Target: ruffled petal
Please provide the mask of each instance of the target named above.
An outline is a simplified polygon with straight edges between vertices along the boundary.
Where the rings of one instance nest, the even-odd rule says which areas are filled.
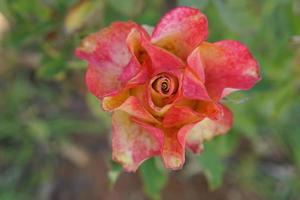
[[[112,118],[113,122],[112,145],[113,155],[113,160],[121,163],[126,171],[135,171],[143,161],[150,157],[160,155],[163,141],[163,133],[158,129],[146,123],[144,124],[139,123],[135,122],[129,114],[120,110],[116,110],[118,111],[114,111]]]
[[[174,128],[168,129],[164,129],[164,140],[162,153],[162,157],[165,167],[174,170],[181,169],[185,161],[185,140],[186,136],[189,131],[193,126],[194,125],[188,125],[184,126],[180,129]]]
[[[88,61],[89,65],[86,74],[86,83],[89,90],[96,96],[101,99],[105,96],[114,95],[124,87],[124,84],[136,75],[141,67],[139,63],[133,58],[135,56],[131,53],[126,41],[128,35],[132,29],[136,29],[146,34],[148,34],[139,26],[132,22],[117,22],[106,28],[102,29],[102,30],[87,37],[83,40],[80,47],[76,49],[75,54],[80,58]],[[123,73],[125,68],[130,71],[124,80],[120,78]]]
[[[155,28],[153,32],[151,41],[155,44],[175,54],[184,59],[189,55],[191,51],[207,38],[208,32],[208,22],[206,16],[197,9],[186,7],[178,7],[166,14],[161,20]]]
[[[218,100],[233,91],[240,90],[247,90],[251,88],[260,78],[259,66],[258,64],[249,51],[246,46],[236,41],[227,40],[214,43],[202,43],[199,47],[199,52],[202,60],[205,66],[205,84],[209,94],[213,99]]]
[[[209,140],[215,136],[219,135],[224,134],[231,128],[233,120],[233,118],[232,114],[229,109],[228,110],[225,106],[221,106],[223,107],[223,115],[217,120],[213,120],[209,118],[206,118],[202,120],[202,121],[198,123],[191,129],[186,138],[186,141],[187,145],[193,152],[198,153],[202,150],[202,145],[204,141]]]

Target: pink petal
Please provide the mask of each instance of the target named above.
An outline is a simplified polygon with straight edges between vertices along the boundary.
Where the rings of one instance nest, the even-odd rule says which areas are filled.
[[[158,74],[162,72],[168,72],[175,71],[184,67],[185,65],[180,58],[167,51],[166,50],[159,47],[155,46],[148,41],[147,40],[143,40],[142,46],[146,51],[150,58],[151,62],[151,73],[154,75]]]
[[[191,51],[207,38],[208,32],[208,24],[206,16],[197,9],[186,7],[178,7],[166,14],[161,20],[155,28],[152,37],[151,41],[155,44],[172,52],[184,59],[191,53]]]
[[[232,114],[229,109],[227,109],[224,105],[223,108],[223,115],[217,120],[213,120],[209,118],[205,118],[200,122],[195,125],[188,134],[186,138],[186,142],[188,147],[194,152],[196,153],[201,151],[202,149],[202,145],[204,141],[209,140],[215,136],[219,135],[224,134],[231,128],[233,120],[233,118]]]
[[[205,83],[208,92],[213,99],[218,100],[230,91],[243,90],[247,90],[251,88],[260,78],[259,65],[245,46],[237,41],[226,40],[214,43],[204,43],[199,46],[199,52],[203,62],[205,66],[205,74],[206,78]],[[223,90],[230,87],[230,90],[225,91]]]
[[[80,47],[76,49],[76,55],[80,58],[88,61],[89,65],[86,74],[86,83],[89,90],[96,96],[101,99],[105,96],[114,95],[124,87],[124,84],[136,75],[141,67],[139,63],[133,58],[135,56],[130,51],[126,42],[127,37],[132,29],[136,29],[146,34],[144,30],[136,24],[132,22],[117,22],[106,28],[105,28],[96,33],[90,35],[83,40]],[[132,68],[131,73],[128,75],[126,80],[120,80],[120,76],[122,75],[125,68]]]
[[[187,67],[197,78],[198,79],[204,83],[205,81],[205,66],[203,62],[200,54],[198,48],[197,48],[188,56],[187,61],[188,65]]]
[[[201,81],[200,77],[199,77],[188,68],[186,68],[184,74],[182,86],[183,96],[189,99],[206,100],[211,100],[210,96],[208,94],[205,86],[203,81]]]
[[[118,162],[121,163],[126,171],[135,171],[142,162],[150,157],[160,155],[162,146],[163,137],[163,133],[158,129],[148,124],[141,124],[134,122],[128,113],[119,110],[114,112],[112,117],[113,121],[112,147],[113,151],[113,159]]]
[[[132,82],[144,82],[146,81],[142,81],[147,79],[147,64],[145,67],[145,58],[144,58],[146,53],[142,46],[141,45],[142,40],[146,40],[149,41],[149,35],[142,30],[134,28],[133,28],[127,37],[126,42],[131,53],[133,55],[129,63],[124,69],[122,75],[120,76],[120,80],[125,83],[133,77],[138,73],[139,73]],[[142,69],[141,65],[143,65]]]

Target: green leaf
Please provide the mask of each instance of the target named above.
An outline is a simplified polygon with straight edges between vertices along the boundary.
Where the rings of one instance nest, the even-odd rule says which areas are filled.
[[[210,189],[214,190],[221,186],[224,172],[225,170],[225,166],[220,155],[219,156],[215,150],[215,145],[211,142],[206,145],[205,144],[205,149],[203,153],[198,157],[198,160],[204,173],[204,174],[208,181]]]
[[[111,160],[110,160],[109,164],[110,166],[110,170],[108,172],[108,176],[109,184],[110,188],[112,188],[116,182],[119,176],[123,170],[122,171],[122,166]]]
[[[161,199],[161,195],[160,194],[162,189],[163,189],[167,182],[167,175],[163,169],[157,165],[155,158],[151,158],[143,163],[140,168],[140,171],[141,177],[143,181],[144,186],[144,190],[147,196],[152,199],[155,200]]]

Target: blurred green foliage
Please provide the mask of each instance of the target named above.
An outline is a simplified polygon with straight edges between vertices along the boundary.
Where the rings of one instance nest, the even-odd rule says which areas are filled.
[[[274,200],[297,199],[300,195],[300,144],[300,0],[180,0],[176,1],[150,0],[68,0],[34,0],[30,1],[18,0],[0,0],[0,11],[8,21],[9,29],[4,36],[0,31],[0,89],[0,199],[9,200],[39,198],[39,189],[53,178],[53,172],[61,154],[63,142],[70,142],[70,135],[77,133],[95,134],[109,130],[109,118],[101,109],[95,98],[87,94],[82,80],[86,64],[73,57],[74,49],[83,37],[114,21],[131,19],[140,23],[154,26],[161,16],[169,9],[177,5],[193,6],[199,8],[207,15],[209,22],[209,42],[227,39],[238,40],[246,44],[260,63],[263,80],[250,91],[233,94],[224,101],[233,111],[235,116],[234,126],[230,133],[205,144],[205,150],[201,156],[195,155],[190,156],[191,161],[196,159],[197,166],[206,176],[213,190],[221,185],[224,175],[236,178],[240,185],[257,192],[265,198]],[[142,166],[140,170],[146,194],[153,199],[159,199],[159,193],[166,183],[168,173],[162,170],[155,160],[151,159]],[[108,175],[113,183],[117,178],[120,168],[114,165]]]

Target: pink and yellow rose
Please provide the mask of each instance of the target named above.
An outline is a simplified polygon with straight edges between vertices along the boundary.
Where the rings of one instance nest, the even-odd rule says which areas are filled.
[[[86,84],[90,92],[100,99],[104,110],[112,112],[112,122],[113,126],[112,139],[113,159],[122,164],[126,171],[135,171],[143,161],[153,156],[161,156],[166,168],[175,169],[181,168],[185,161],[185,150],[186,146],[194,152],[201,152],[203,142],[228,131],[232,125],[232,114],[229,109],[220,103],[221,99],[232,92],[239,90],[248,90],[260,79],[259,66],[245,45],[233,40],[226,40],[212,43],[206,42],[208,31],[208,22],[206,16],[197,9],[186,7],[178,7],[166,14],[150,34],[141,26],[133,22],[116,22],[101,30],[86,37],[75,51],[78,57],[87,61]]]

